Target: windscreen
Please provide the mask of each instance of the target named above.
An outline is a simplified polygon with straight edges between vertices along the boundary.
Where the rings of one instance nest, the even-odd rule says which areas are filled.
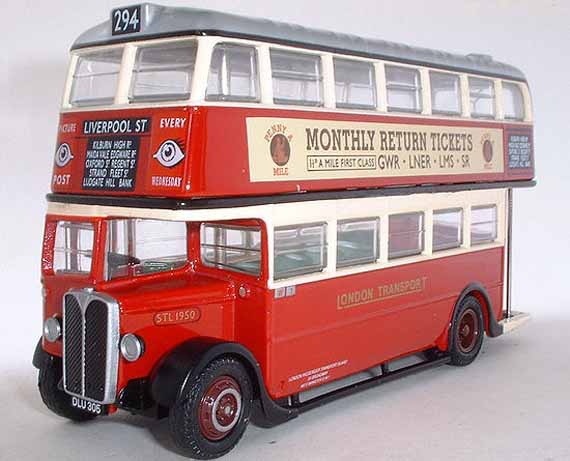
[[[187,250],[186,223],[175,221],[165,221],[145,219],[115,219],[108,222],[108,234],[106,261],[107,273],[107,280],[131,276],[137,276],[154,273],[171,271],[184,266],[187,261]]]

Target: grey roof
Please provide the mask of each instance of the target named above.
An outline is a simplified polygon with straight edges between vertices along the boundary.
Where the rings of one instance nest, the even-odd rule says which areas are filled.
[[[115,43],[138,39],[146,39],[164,36],[199,35],[215,35],[256,39],[265,41],[309,48],[370,57],[488,75],[498,77],[525,81],[525,76],[521,71],[513,66],[495,61],[490,56],[477,54],[461,55],[374,39],[366,39],[354,35],[307,28],[302,26],[208,10],[185,7],[167,7],[144,2],[141,6],[141,32],[115,36],[111,35],[111,19],[88,30],[79,36],[72,46],[73,49],[96,45]]]

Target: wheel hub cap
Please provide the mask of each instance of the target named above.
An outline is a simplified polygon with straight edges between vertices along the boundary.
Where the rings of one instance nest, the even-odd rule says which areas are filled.
[[[210,384],[201,400],[199,408],[199,423],[202,434],[208,439],[214,441],[220,440],[227,436],[235,426],[239,420],[241,414],[242,404],[241,390],[237,382],[229,376],[222,376],[217,378]]]
[[[476,345],[479,334],[479,319],[476,313],[473,309],[468,309],[464,311],[459,320],[457,343],[460,350],[464,353],[468,353],[472,352]]]

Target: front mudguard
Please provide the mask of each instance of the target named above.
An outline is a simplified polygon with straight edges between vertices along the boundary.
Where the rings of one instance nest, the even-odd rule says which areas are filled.
[[[211,361],[222,356],[233,356],[240,360],[246,368],[252,381],[256,396],[253,407],[251,419],[254,424],[263,427],[271,427],[289,420],[297,416],[297,410],[281,407],[272,400],[267,392],[259,364],[251,352],[241,344],[230,342],[225,342],[212,338],[194,338],[178,346],[165,357],[159,364],[151,377],[151,385],[150,390],[153,400],[160,405],[167,408],[171,408],[181,395],[184,395],[193,382]]]
[[[32,362],[33,366],[39,370],[43,367],[46,362],[50,360],[54,360],[54,357],[45,351],[42,346],[42,338],[40,338],[36,346],[33,357]]]

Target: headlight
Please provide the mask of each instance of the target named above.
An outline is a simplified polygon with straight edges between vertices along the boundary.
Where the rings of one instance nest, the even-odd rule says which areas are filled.
[[[59,320],[55,317],[50,317],[45,320],[43,330],[44,336],[46,340],[50,342],[54,342],[58,340],[61,336],[62,332],[61,324]]]
[[[137,360],[143,355],[144,351],[144,343],[140,338],[133,334],[130,333],[123,336],[120,343],[120,350],[122,355],[127,361],[132,362]]]

